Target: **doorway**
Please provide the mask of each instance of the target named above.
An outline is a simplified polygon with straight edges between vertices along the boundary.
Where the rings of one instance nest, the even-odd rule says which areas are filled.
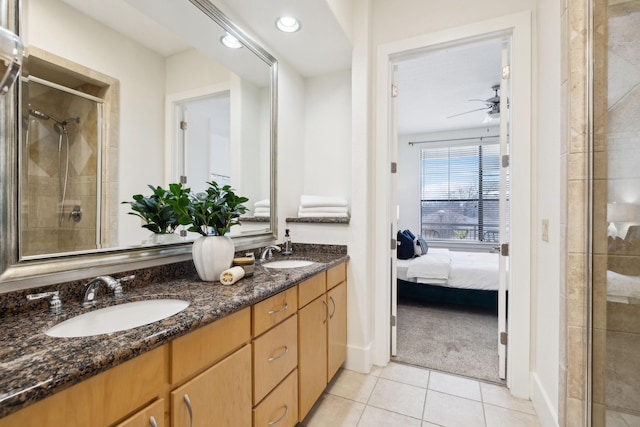
[[[401,55],[445,46],[489,36],[493,38],[503,35],[510,35],[512,51],[511,67],[519,72],[512,77],[511,90],[513,101],[510,105],[511,126],[510,139],[512,148],[509,161],[514,175],[510,178],[511,198],[509,280],[511,284],[508,297],[509,308],[511,313],[507,330],[509,343],[509,364],[507,368],[507,384],[513,395],[523,398],[529,398],[530,357],[529,352],[530,345],[531,229],[531,161],[532,157],[531,138],[531,17],[529,11],[485,21],[382,45],[378,47],[376,94],[376,133],[377,137],[375,165],[376,170],[389,170],[389,164],[397,160],[390,147],[391,137],[389,114],[391,106],[391,80],[393,60]],[[388,278],[395,274],[391,267],[392,262],[376,264],[374,270],[376,284],[374,332],[375,336],[374,363],[385,365],[390,359],[391,333],[389,326],[392,298]],[[389,246],[389,229],[395,234],[396,205],[390,200],[391,188],[389,174],[377,174],[376,179],[377,196],[375,200],[375,217],[376,243],[373,250],[376,259],[395,259],[395,253]],[[513,277],[518,277],[517,283],[513,281]]]
[[[503,382],[505,374],[505,354],[498,338],[500,332],[505,332],[506,309],[498,306],[501,278],[506,284],[506,271],[500,272],[499,244],[508,242],[508,219],[506,205],[508,198],[508,179],[501,180],[501,173],[508,177],[508,163],[502,164],[501,157],[507,157],[508,102],[509,98],[508,76],[503,79],[502,68],[508,67],[509,37],[501,36],[431,49],[394,58],[393,66],[397,71],[397,102],[393,102],[396,124],[398,172],[392,179],[392,199],[397,199],[397,229],[424,239],[425,248],[407,253],[400,247],[395,261],[396,281],[392,281],[392,312],[396,313],[397,345],[392,345],[393,360],[492,382]],[[501,129],[505,134],[504,152],[501,151]]]

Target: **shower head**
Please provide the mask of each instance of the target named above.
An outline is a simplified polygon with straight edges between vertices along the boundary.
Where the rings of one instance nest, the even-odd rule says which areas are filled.
[[[51,117],[47,114],[37,110],[31,109],[29,109],[29,114],[37,118],[44,120],[49,120],[50,118]]]

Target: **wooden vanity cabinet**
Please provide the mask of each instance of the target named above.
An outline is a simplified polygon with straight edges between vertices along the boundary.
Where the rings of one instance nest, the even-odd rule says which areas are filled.
[[[320,275],[323,279],[323,288],[319,291],[315,286],[313,292],[309,291],[307,298],[315,298],[305,305],[299,298],[298,327],[299,339],[298,345],[299,357],[298,365],[299,379],[299,421],[303,420],[335,374],[343,363],[346,357],[346,290],[346,263],[330,268],[326,273]],[[304,283],[299,284],[299,296]]]
[[[251,347],[246,345],[239,350],[171,392],[171,418],[173,427],[203,427],[218,426],[223,427],[250,426],[252,421],[251,388]]]
[[[252,366],[250,341],[251,315],[250,308],[245,308],[171,342],[171,368],[172,390],[170,394],[171,406],[171,426],[176,427],[187,427],[232,426],[251,425],[252,413]]]
[[[40,427],[44,426],[65,427],[106,426],[112,425],[140,408],[159,398],[168,385],[168,379],[166,368],[168,354],[164,346],[143,354],[51,396],[10,415],[0,419],[0,427]],[[164,408],[162,408],[162,421],[164,422]]]

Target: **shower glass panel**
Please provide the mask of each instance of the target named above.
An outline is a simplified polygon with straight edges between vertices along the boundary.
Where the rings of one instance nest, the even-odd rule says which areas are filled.
[[[91,96],[39,79],[31,78],[25,86],[22,119],[22,137],[20,175],[21,231],[20,240],[21,256],[27,257],[35,255],[89,250],[100,248],[100,176],[102,105]]]
[[[593,250],[592,393],[591,417],[593,426],[640,426],[640,174],[640,65],[640,0],[614,1],[594,0],[594,28],[598,29],[594,36],[593,67],[594,71],[593,96],[594,141],[593,148]]]

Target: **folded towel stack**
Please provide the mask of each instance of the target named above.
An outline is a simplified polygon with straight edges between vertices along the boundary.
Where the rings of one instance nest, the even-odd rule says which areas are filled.
[[[341,198],[306,195],[302,195],[297,217],[303,218],[308,217],[349,217],[347,200]]]
[[[269,217],[270,215],[270,201],[269,199],[265,199],[259,201],[254,204],[254,216],[257,217]]]

